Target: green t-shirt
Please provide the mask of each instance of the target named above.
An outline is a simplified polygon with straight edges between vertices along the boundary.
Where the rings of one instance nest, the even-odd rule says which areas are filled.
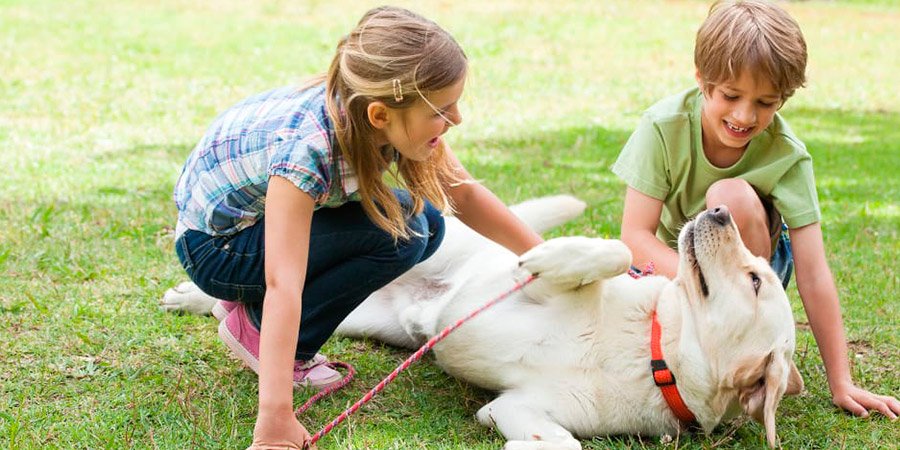
[[[702,95],[697,87],[662,100],[647,110],[612,167],[612,171],[632,188],[664,203],[657,234],[659,238],[673,248],[677,247],[677,235],[683,223],[705,209],[705,194],[710,185],[723,178],[742,178],[752,185],[760,195],[769,199],[790,228],[798,228],[819,221],[821,216],[819,208],[811,158],[804,145],[794,134],[781,116],[777,112],[770,126],[751,141],[741,158],[730,167],[720,168],[711,164],[703,153],[701,122]]]

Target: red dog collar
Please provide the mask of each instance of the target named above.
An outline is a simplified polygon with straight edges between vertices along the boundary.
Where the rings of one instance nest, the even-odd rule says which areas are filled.
[[[667,366],[663,358],[660,341],[661,333],[661,328],[657,318],[656,310],[652,313],[651,334],[651,370],[655,384],[659,387],[666,402],[676,417],[684,423],[690,425],[695,423],[695,417],[684,402],[678,391],[675,378],[671,371]]]

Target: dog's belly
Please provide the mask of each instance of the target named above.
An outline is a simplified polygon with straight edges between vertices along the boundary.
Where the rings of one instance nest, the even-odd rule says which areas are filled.
[[[535,378],[549,366],[570,365],[574,362],[561,353],[549,351],[568,339],[564,330],[554,330],[551,323],[539,323],[522,316],[522,310],[532,310],[515,300],[496,306],[457,330],[435,349],[436,360],[449,374],[488,389],[500,390],[523,384],[526,380]]]
[[[612,353],[609,344],[613,344],[618,325],[604,329],[599,321],[585,310],[572,308],[564,304],[535,304],[519,293],[512,298],[495,306],[456,330],[434,349],[437,361],[449,374],[488,389],[503,390],[525,386],[546,377],[556,378],[564,374],[614,372],[620,369],[616,359],[608,358],[609,354],[628,350],[621,347]],[[460,316],[460,307],[448,306],[438,322],[448,323]]]

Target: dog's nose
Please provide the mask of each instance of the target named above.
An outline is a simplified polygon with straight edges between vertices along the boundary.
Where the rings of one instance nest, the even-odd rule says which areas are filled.
[[[724,205],[721,205],[709,211],[710,217],[717,223],[720,225],[725,225],[730,222],[731,218],[728,208]]]

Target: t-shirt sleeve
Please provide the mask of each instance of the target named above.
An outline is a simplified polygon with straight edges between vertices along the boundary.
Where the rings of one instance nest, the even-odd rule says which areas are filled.
[[[327,196],[330,179],[329,157],[326,150],[318,150],[302,140],[279,142],[274,149],[267,172],[269,177],[278,175],[288,180],[302,191],[307,193],[315,199],[317,204]]]
[[[666,149],[658,128],[650,116],[645,113],[639,124],[626,143],[619,155],[611,170],[630,187],[642,193],[659,200],[665,200],[671,188],[666,161]]]
[[[789,228],[799,228],[820,221],[821,217],[811,159],[807,157],[798,161],[789,169],[775,185],[771,193],[773,203],[782,216]]]

